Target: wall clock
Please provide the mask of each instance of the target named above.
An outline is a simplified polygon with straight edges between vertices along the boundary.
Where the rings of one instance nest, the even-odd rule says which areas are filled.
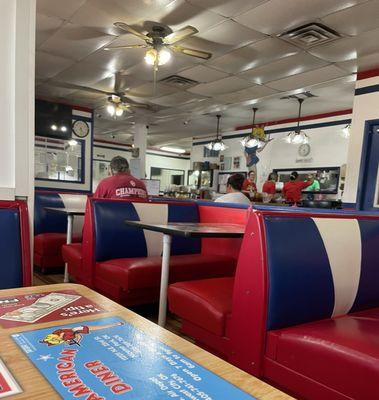
[[[81,138],[85,138],[89,134],[90,128],[88,123],[82,120],[76,120],[73,124],[73,131],[76,136]]]
[[[311,148],[309,144],[301,144],[298,149],[298,154],[303,157],[304,157],[308,156],[311,150]]]

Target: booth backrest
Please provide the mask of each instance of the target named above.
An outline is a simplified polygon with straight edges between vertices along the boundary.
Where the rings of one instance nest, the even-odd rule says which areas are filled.
[[[264,222],[267,246],[268,278],[269,283],[268,300],[267,329],[271,330],[346,314],[350,312],[379,306],[379,265],[377,261],[377,253],[379,245],[379,218],[369,219],[364,217],[354,218],[337,218],[322,216],[303,217],[277,216],[264,216]]]
[[[34,236],[43,233],[65,233],[67,229],[67,217],[63,214],[46,211],[46,207],[63,208],[68,208],[85,209],[85,205],[87,200],[87,196],[81,194],[61,193],[42,191],[35,191],[34,218]],[[83,226],[83,217],[75,217],[74,222],[74,234],[80,234]]]
[[[1,256],[0,267],[0,289],[12,288],[30,285],[31,281],[30,251],[29,238],[29,234],[28,213],[26,203],[19,201],[12,202],[4,201],[0,201],[0,252]]]
[[[92,200],[95,241],[95,261],[102,261],[111,259],[141,257],[161,255],[162,247],[162,234],[127,226],[124,220],[141,221],[162,224],[169,222],[199,222],[198,208],[196,204],[184,203],[155,203],[100,200]],[[172,255],[201,253],[201,239],[191,239],[174,236],[172,242]]]

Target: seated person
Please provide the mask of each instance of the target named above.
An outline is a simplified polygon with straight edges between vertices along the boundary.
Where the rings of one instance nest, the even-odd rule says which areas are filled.
[[[234,203],[245,204],[250,205],[251,203],[247,196],[241,192],[243,184],[245,179],[243,175],[238,173],[232,175],[228,178],[227,185],[227,194],[224,195],[216,199],[215,202]]]
[[[277,174],[274,172],[273,172],[269,174],[267,181],[263,184],[262,191],[264,193],[266,193],[273,196],[276,194],[276,188]]]
[[[298,173],[295,171],[293,171],[290,176],[290,181],[285,183],[282,191],[286,202],[295,205],[301,201],[302,191],[313,183],[313,175],[311,180],[305,181],[298,181]]]
[[[110,163],[110,168],[111,176],[103,179],[99,184],[94,194],[94,198],[104,198],[119,199],[124,198],[147,199],[148,197],[147,190],[144,182],[134,177],[130,173],[128,160],[120,156],[115,156]]]
[[[248,172],[248,176],[246,180],[245,178],[243,184],[242,188],[242,192],[246,194],[249,198],[253,198],[255,194],[256,192],[257,194],[257,189],[255,181],[255,177],[256,177],[255,171],[252,170]]]

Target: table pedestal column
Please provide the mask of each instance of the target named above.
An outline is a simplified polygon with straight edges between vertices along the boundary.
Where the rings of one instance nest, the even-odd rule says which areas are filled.
[[[160,293],[159,308],[158,325],[164,327],[166,322],[167,304],[167,294],[169,274],[169,265],[171,248],[172,236],[165,234],[163,236],[163,248],[162,261],[161,278]]]

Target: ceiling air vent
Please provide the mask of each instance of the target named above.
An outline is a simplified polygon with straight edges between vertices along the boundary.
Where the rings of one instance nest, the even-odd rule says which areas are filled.
[[[279,37],[280,38],[303,48],[310,48],[318,45],[325,44],[340,38],[340,36],[337,32],[326,26],[322,24],[318,23],[310,23],[280,34]]]
[[[306,92],[302,92],[295,95],[290,95],[281,97],[280,99],[303,99],[315,97],[319,97],[316,95],[315,95],[308,91],[304,91]]]
[[[172,75],[170,76],[165,78],[159,81],[162,83],[181,89],[186,89],[188,88],[200,84],[197,81],[190,79],[177,75]]]

